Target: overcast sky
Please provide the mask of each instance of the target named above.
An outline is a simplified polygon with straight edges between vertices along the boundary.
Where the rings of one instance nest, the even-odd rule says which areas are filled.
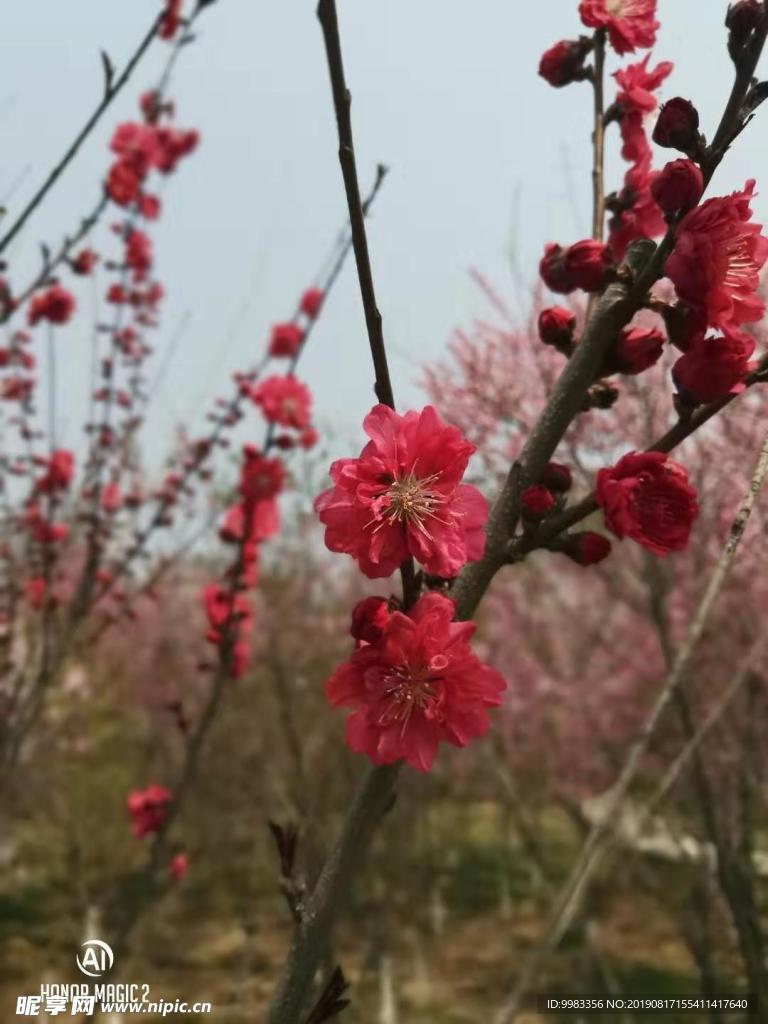
[[[366,189],[378,160],[392,167],[370,223],[372,261],[399,405],[417,404],[418,365],[439,355],[453,328],[483,311],[483,303],[466,272],[477,266],[514,301],[513,261],[531,281],[545,241],[571,242],[589,233],[589,87],[582,85],[555,91],[535,75],[540,52],[556,38],[578,34],[577,0],[338,0],[361,180]],[[199,40],[183,54],[173,82],[179,124],[199,128],[203,145],[167,185],[164,218],[154,230],[158,274],[169,292],[157,345],[167,344],[187,310],[191,319],[152,408],[150,434],[161,454],[173,422],[195,416],[226,385],[228,372],[249,365],[263,348],[270,323],[290,315],[298,295],[322,262],[345,214],[327,72],[319,27],[310,0],[217,0],[200,22]],[[0,196],[13,215],[65,149],[96,102],[101,85],[100,48],[121,67],[158,9],[158,0],[27,0],[8,9],[0,39]],[[340,437],[354,437],[372,399],[370,362],[353,266],[351,260],[302,362],[301,374],[313,385],[320,424],[333,422]],[[725,102],[733,73],[725,49],[724,0],[659,0],[661,31],[653,59],[674,59],[677,67],[662,94],[694,98],[710,136]],[[168,45],[157,42],[130,84],[10,253],[12,282],[23,284],[37,266],[39,242],[55,244],[95,200],[108,159],[107,145],[114,123],[135,116],[137,94],[157,77]],[[762,111],[717,175],[714,192],[729,191],[765,168],[766,113]],[[86,381],[89,314],[60,339],[66,399],[73,405]],[[69,444],[77,444],[76,420],[63,411]],[[763,194],[755,206],[765,218],[768,200]],[[27,167],[29,171],[9,199],[7,193]],[[612,188],[620,168],[611,160]],[[87,287],[78,292],[87,314]]]

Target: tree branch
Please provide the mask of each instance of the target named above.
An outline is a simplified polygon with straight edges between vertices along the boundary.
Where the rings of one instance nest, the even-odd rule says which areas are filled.
[[[163,14],[161,13],[154,18],[151,26],[117,80],[113,82],[107,77],[103,98],[80,132],[34,196],[32,198],[11,227],[0,240],[0,254],[4,251],[20,231],[61,175],[77,154],[82,145],[94,129],[107,109],[126,83],[155,36]]]

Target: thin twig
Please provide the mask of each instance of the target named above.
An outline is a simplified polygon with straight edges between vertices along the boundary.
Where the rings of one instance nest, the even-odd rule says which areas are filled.
[[[82,145],[94,129],[107,109],[129,79],[132,73],[154,38],[163,15],[162,12],[153,19],[151,26],[117,80],[111,82],[108,76],[102,100],[56,166],[0,241],[0,254],[6,249],[23,227],[61,175],[77,154]]]

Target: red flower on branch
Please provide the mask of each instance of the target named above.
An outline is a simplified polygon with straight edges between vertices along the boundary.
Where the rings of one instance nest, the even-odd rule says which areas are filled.
[[[753,365],[750,361],[755,345],[754,339],[743,331],[724,329],[722,337],[699,335],[689,346],[682,357],[678,359],[673,368],[673,378],[678,388],[698,402],[709,402],[744,389],[743,380]]]
[[[562,87],[577,81],[585,80],[588,76],[584,63],[586,57],[592,49],[592,40],[585,38],[575,40],[563,40],[556,43],[543,54],[540,60],[538,74],[554,87]]]
[[[28,309],[28,323],[33,326],[43,319],[53,324],[60,325],[69,322],[75,308],[75,299],[71,293],[59,285],[54,285],[37,294],[31,299]]]
[[[579,11],[583,24],[591,28],[606,28],[612,48],[620,55],[634,51],[638,48],[651,48],[654,44],[659,23],[655,20],[656,8],[656,0],[581,0]]]
[[[471,650],[469,641],[475,630],[474,624],[453,622],[454,604],[448,597],[432,592],[423,595],[409,613],[392,612],[378,639],[355,650],[348,661],[340,666],[326,683],[325,691],[332,706],[353,708],[346,722],[346,738],[350,749],[366,755],[375,764],[395,763],[401,758],[419,771],[429,771],[441,741],[460,747],[488,731],[488,708],[498,706],[506,683],[499,673],[481,662]]]
[[[253,388],[251,395],[252,399],[261,409],[266,420],[282,426],[303,430],[308,427],[310,420],[311,396],[307,387],[292,376],[272,376]]]
[[[656,363],[662,356],[665,339],[664,334],[659,330],[627,327],[621,331],[612,359],[609,372],[617,372],[630,375],[636,375],[648,369]]]
[[[153,784],[142,790],[132,791],[128,796],[126,802],[127,809],[131,818],[133,834],[135,838],[142,838],[158,831],[166,819],[172,798],[171,792],[163,786]]]
[[[601,290],[614,266],[614,262],[609,248],[601,242],[591,239],[584,239],[565,249],[554,243],[547,244],[540,265],[540,273],[544,282],[552,291],[567,294],[577,289],[592,292]]]
[[[35,488],[38,493],[51,494],[65,490],[69,487],[72,480],[74,469],[74,456],[70,450],[60,449],[53,452],[46,462],[46,468],[44,474],[35,482]]]
[[[652,451],[640,453],[631,452],[622,457],[614,467],[600,470],[597,477],[596,494],[597,500],[603,511],[606,524],[619,538],[627,536],[656,554],[663,555],[669,552],[683,550],[688,544],[692,525],[699,512],[696,491],[689,483],[685,469],[668,458],[666,453]]]
[[[685,215],[678,227],[674,250],[665,263],[665,272],[673,282],[679,298],[689,306],[704,313],[710,326],[731,327],[762,319],[766,305],[757,293],[760,271],[768,258],[768,237],[761,234],[762,226],[751,221],[751,204],[755,182],[750,179],[742,190],[728,196],[709,199]]]
[[[308,319],[316,319],[324,300],[324,293],[318,288],[313,287],[306,290],[302,296],[300,303],[300,310]]]
[[[300,327],[291,321],[286,323],[276,324],[272,329],[269,350],[270,357],[294,357],[298,352],[301,346],[303,338],[303,333]]]
[[[362,572],[372,578],[389,576],[411,554],[431,574],[452,578],[466,562],[480,559],[484,546],[484,524],[487,517],[487,502],[475,487],[460,483],[475,447],[464,439],[456,427],[445,425],[432,405],[400,416],[385,405],[376,405],[364,420],[364,430],[371,439],[357,459],[340,459],[333,463],[330,473],[334,486],[316,498],[315,508],[322,523],[326,526],[325,543],[331,551],[348,553],[357,560]]]
[[[704,187],[703,175],[697,164],[687,159],[680,159],[670,162],[659,172],[652,183],[651,190],[654,200],[665,213],[672,214],[686,212],[696,206],[702,195]]]

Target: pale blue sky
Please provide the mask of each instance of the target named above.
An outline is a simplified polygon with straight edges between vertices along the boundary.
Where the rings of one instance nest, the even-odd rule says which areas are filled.
[[[365,188],[379,159],[392,167],[369,227],[372,259],[399,405],[418,403],[418,364],[439,355],[453,327],[484,309],[466,273],[475,264],[514,299],[511,259],[531,281],[546,240],[572,241],[589,233],[589,89],[584,84],[555,92],[535,75],[539,55],[554,39],[578,34],[577,0],[385,0],[338,0],[362,183]],[[199,127],[203,145],[166,189],[164,219],[154,231],[158,272],[169,290],[158,345],[170,339],[186,309],[192,318],[152,408],[151,437],[166,438],[175,418],[199,414],[202,401],[225,389],[228,371],[248,365],[261,350],[271,322],[289,315],[341,224],[345,209],[336,153],[335,129],[320,31],[309,0],[218,0],[200,23],[200,40],[183,55],[173,84],[180,124]],[[26,0],[7,13],[0,41],[0,197],[27,165],[31,171],[8,203],[13,213],[59,156],[92,107],[101,87],[100,48],[120,66],[156,12],[159,0]],[[353,267],[351,261],[302,362],[301,373],[314,387],[320,424],[333,422],[342,438],[356,436],[361,417],[372,402],[370,363]],[[710,135],[725,101],[732,74],[723,31],[725,0],[659,0],[662,28],[654,55],[678,65],[663,94],[694,98]],[[130,85],[10,254],[13,282],[24,283],[37,263],[39,241],[56,243],[95,199],[107,160],[106,144],[115,122],[134,115],[137,94],[155,78],[165,52],[158,42]],[[765,169],[766,114],[762,111],[717,176],[713,192],[729,191]],[[86,314],[61,340],[63,385],[69,402],[77,402],[86,376],[89,318]],[[758,198],[757,212],[768,215],[768,198]],[[618,180],[619,164],[611,160],[612,185]],[[77,444],[73,419],[67,442]]]

